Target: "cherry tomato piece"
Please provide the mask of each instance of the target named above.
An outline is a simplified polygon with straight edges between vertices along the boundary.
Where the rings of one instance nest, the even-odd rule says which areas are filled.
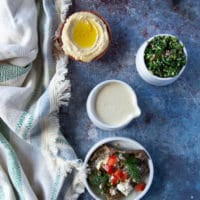
[[[123,172],[121,169],[117,169],[115,173],[114,174],[115,178],[116,177],[121,181],[125,181],[128,177],[128,173],[127,172]]]
[[[109,174],[111,175],[114,171],[114,167],[107,164],[103,165],[102,164],[103,169]]]
[[[114,174],[114,176],[118,178],[119,180],[123,175],[123,171],[121,169],[117,169]]]
[[[140,183],[138,184],[134,187],[137,192],[140,192],[144,190],[146,185],[145,183]]]
[[[111,166],[115,166],[117,164],[118,160],[118,159],[117,155],[113,155],[109,157],[107,164]]]
[[[127,180],[129,175],[128,174],[127,172],[123,172],[123,175],[120,180],[123,181]]]
[[[111,181],[111,185],[113,185],[113,186],[117,184],[119,181],[120,180],[116,177],[112,177]]]

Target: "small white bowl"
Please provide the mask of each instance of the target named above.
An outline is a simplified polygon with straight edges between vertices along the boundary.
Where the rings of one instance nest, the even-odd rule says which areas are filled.
[[[143,80],[153,85],[158,86],[164,86],[172,83],[179,78],[185,69],[186,65],[181,68],[180,73],[173,77],[163,78],[152,74],[147,68],[145,63],[144,56],[145,50],[151,40],[158,36],[169,36],[177,38],[177,37],[170,34],[158,34],[145,41],[140,47],[137,52],[136,57],[136,68],[139,74]],[[186,56],[186,63],[187,61],[187,52],[185,47],[183,43],[179,40],[179,41],[184,47],[183,49]]]
[[[88,167],[88,163],[90,158],[95,151],[101,146],[105,144],[109,144],[115,147],[126,150],[144,150],[147,154],[149,157],[148,163],[149,167],[149,174],[145,181],[146,182],[146,186],[143,192],[136,192],[134,191],[127,196],[128,197],[123,198],[123,200],[140,200],[148,191],[152,183],[154,174],[154,169],[152,160],[150,155],[146,149],[140,144],[136,141],[135,140],[124,137],[109,137],[111,138],[104,139],[95,144],[88,152],[85,158],[85,159],[84,163],[86,167]],[[104,200],[104,198],[103,197],[96,194],[95,191],[93,191],[88,182],[87,179],[84,182],[86,188],[92,197],[96,200]]]
[[[111,131],[120,129],[126,126],[135,118],[140,116],[141,115],[141,111],[137,103],[137,97],[133,89],[126,83],[122,81],[112,79],[114,80],[110,80],[104,81],[95,86],[90,93],[87,100],[86,107],[87,112],[88,116],[95,126],[103,130],[106,130]],[[129,88],[132,93],[133,98],[135,103],[135,112],[130,119],[119,125],[110,125],[103,122],[99,119],[96,113],[95,106],[96,97],[101,88],[110,83],[119,83],[124,85]]]

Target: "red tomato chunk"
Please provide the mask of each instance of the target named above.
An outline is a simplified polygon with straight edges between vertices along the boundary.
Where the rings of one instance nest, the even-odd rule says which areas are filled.
[[[141,184],[137,184],[135,187],[135,190],[139,192],[143,191],[145,188],[146,184],[144,183],[139,183]]]
[[[107,164],[103,165],[102,164],[103,169],[109,174],[111,175],[114,171],[114,167]]]
[[[109,157],[107,164],[111,166],[115,166],[116,165],[118,161],[118,157],[115,155],[113,155]]]

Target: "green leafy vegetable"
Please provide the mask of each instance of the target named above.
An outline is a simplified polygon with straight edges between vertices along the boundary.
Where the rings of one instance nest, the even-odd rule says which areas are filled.
[[[136,182],[138,183],[142,182],[141,181],[142,176],[140,170],[138,168],[138,160],[133,157],[129,156],[125,158],[127,159],[125,160],[124,161],[124,165],[126,166],[129,173],[132,178],[135,179]]]
[[[99,190],[103,193],[105,193],[105,188],[104,188],[106,185],[108,181],[109,177],[106,173],[99,171],[95,170],[89,175],[88,179],[90,184],[99,188]]]
[[[157,36],[149,43],[145,51],[145,57],[144,55],[145,62],[149,71],[153,72],[151,73],[157,76],[166,78],[167,77],[173,77],[177,75],[185,64],[186,64],[186,56],[183,50],[183,46],[179,41],[177,38],[170,36]]]

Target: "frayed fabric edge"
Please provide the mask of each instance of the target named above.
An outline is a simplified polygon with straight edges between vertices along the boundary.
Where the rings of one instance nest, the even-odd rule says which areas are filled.
[[[45,139],[44,141],[49,141],[49,143],[44,144],[44,153],[52,163],[52,167],[58,167],[65,179],[69,173],[71,173],[74,168],[76,171],[76,175],[73,181],[72,186],[70,190],[66,191],[66,196],[65,194],[64,200],[76,200],[79,196],[79,195],[85,191],[84,182],[86,179],[87,171],[86,173],[86,168],[81,160],[77,159],[73,160],[65,160],[61,158],[56,156],[59,150],[57,146],[56,139],[63,136],[58,131],[60,127],[58,117],[57,115],[61,106],[68,106],[69,101],[71,96],[71,86],[70,81],[67,77],[68,71],[67,67],[68,62],[68,58],[63,52],[59,44],[56,43],[59,36],[59,32],[60,28],[55,33],[54,47],[56,59],[56,73],[50,83],[49,88],[51,109],[50,111],[51,115],[49,118],[49,120],[54,122],[52,126],[58,130],[49,134],[48,129],[44,137],[48,137],[48,140]],[[57,10],[59,11],[60,17],[60,21],[62,24],[65,20],[70,5],[72,5],[71,0],[57,0],[56,3]]]
[[[68,57],[64,55],[61,55],[57,60],[56,69],[56,73],[52,79],[49,86],[50,94],[50,100],[51,108],[50,112],[54,112],[55,111],[59,112],[59,108],[63,105],[67,107],[71,96],[71,84],[69,79],[67,79],[68,70],[66,66],[67,66],[68,61]]]
[[[76,200],[79,196],[79,195],[85,191],[85,187],[84,182],[86,180],[87,174],[87,169],[83,162],[82,161],[78,159],[70,160],[65,160],[62,158],[57,156],[59,151],[58,147],[55,145],[58,145],[55,140],[63,136],[57,132],[56,133],[56,129],[60,126],[59,125],[58,119],[56,115],[52,115],[48,117],[48,121],[45,120],[48,125],[51,121],[51,129],[49,125],[45,126],[47,127],[43,131],[43,137],[42,141],[43,141],[42,152],[45,157],[46,158],[48,163],[49,163],[48,168],[49,171],[57,171],[59,170],[62,177],[67,178],[68,174],[75,170],[75,176],[70,188],[68,188],[65,195],[64,200]],[[55,128],[55,133],[54,131],[52,128]]]
[[[51,163],[50,170],[57,170],[59,169],[63,177],[67,178],[67,175],[74,169],[76,170],[76,174],[70,190],[66,191],[65,200],[75,200],[79,197],[79,195],[85,191],[84,181],[87,175],[86,168],[81,160],[77,159],[73,160],[65,160],[57,156],[57,154],[59,151],[56,141],[58,138],[63,137],[59,132],[60,126],[58,118],[58,114],[60,106],[68,106],[69,101],[71,96],[71,86],[70,81],[71,80],[67,79],[68,69],[67,70],[68,56],[62,55],[57,58],[56,73],[52,79],[49,88],[51,112],[50,116],[45,120],[48,125],[45,126],[45,129],[50,129],[43,131],[44,144],[43,147],[43,154],[48,158],[50,163]],[[46,137],[45,135],[46,132]],[[70,195],[70,199],[69,198]]]

